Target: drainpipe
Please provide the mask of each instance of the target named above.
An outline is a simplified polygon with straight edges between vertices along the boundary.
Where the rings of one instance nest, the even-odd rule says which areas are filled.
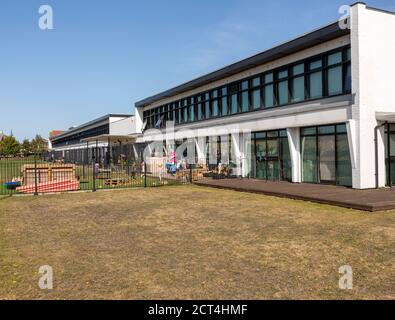
[[[380,128],[386,126],[388,123],[388,121],[387,121],[382,124],[375,127],[375,171],[376,185],[376,189],[379,189],[379,160],[378,139],[378,132]]]

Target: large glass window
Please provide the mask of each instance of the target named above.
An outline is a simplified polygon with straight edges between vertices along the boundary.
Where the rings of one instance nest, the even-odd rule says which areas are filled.
[[[222,97],[221,106],[221,115],[224,116],[228,114],[228,101],[227,97]]]
[[[190,117],[190,122],[194,122],[195,114],[194,105],[193,105],[189,107],[190,109],[189,113]]]
[[[212,109],[213,115],[212,113],[213,117],[215,117],[219,116],[219,111],[218,100],[216,99],[214,100],[213,101]]]
[[[252,93],[252,103],[253,109],[259,109],[261,106],[261,94],[260,89],[255,89]]]
[[[352,174],[351,159],[349,145],[347,135],[348,134],[336,135],[337,157],[337,177],[336,177],[338,185],[347,186],[352,186]]]
[[[310,98],[313,99],[322,98],[323,94],[322,77],[322,73],[321,71],[319,72],[312,73],[309,75],[310,91]]]
[[[305,98],[304,89],[305,91],[304,79],[303,75],[302,77],[298,77],[293,79],[292,84],[292,102],[300,102],[304,100]]]
[[[334,68],[330,68],[328,71],[328,94],[331,95],[341,94],[343,90],[342,70],[342,66],[339,66]]]
[[[144,111],[143,118],[146,129],[158,126],[161,128],[165,126],[166,120],[173,120],[176,124],[180,124],[209,119],[213,117],[225,116],[242,112],[246,112],[269,108],[342,94],[351,94],[352,86],[351,61],[351,51],[349,46],[284,66],[279,69],[267,71],[263,74],[253,76],[220,88],[215,88],[209,92],[200,93],[194,97],[188,97],[163,106]]]
[[[313,183],[317,182],[317,142],[315,136],[307,136],[302,138],[302,144],[301,142],[302,150],[302,178],[303,182],[308,182]]]
[[[249,109],[249,95],[248,91],[244,91],[242,94],[241,107],[241,111],[243,112],[247,112]]]
[[[288,84],[288,80],[283,80],[281,79],[286,79],[288,76],[288,70],[283,70],[279,72],[278,73],[278,79],[280,80],[278,84],[278,103],[281,105],[287,104],[289,101],[289,95]]]
[[[314,183],[327,183],[345,186],[352,186],[352,174],[350,154],[346,127],[343,123],[339,125],[333,125],[305,128],[301,129],[302,165],[302,176],[303,182]]]
[[[266,85],[265,88],[264,92],[265,98],[265,107],[269,108],[274,106],[274,94],[273,90],[274,88],[273,84],[269,84],[271,85]]]
[[[211,102],[207,101],[205,103],[205,118],[208,119],[211,117],[210,103]]]
[[[233,94],[232,96],[231,94],[231,113],[233,114],[238,113],[238,96],[237,94]]]
[[[283,81],[278,84],[279,100],[279,104],[282,105],[287,104],[289,100],[288,83],[288,81]]]
[[[252,134],[252,146],[251,148],[252,152],[251,177],[259,179],[272,180],[283,180],[292,181],[292,170],[288,140],[286,130],[279,130],[281,131],[258,132]]]
[[[202,103],[198,103],[198,120],[202,120],[203,118],[203,112]]]

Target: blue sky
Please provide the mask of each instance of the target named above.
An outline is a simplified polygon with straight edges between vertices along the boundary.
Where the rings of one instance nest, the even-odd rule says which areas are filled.
[[[134,102],[264,50],[313,29],[334,21],[339,18],[338,9],[341,5],[354,3],[341,0],[312,1],[278,0],[274,1],[260,0],[171,0],[146,0],[142,1],[124,0],[0,0],[0,129],[7,133],[12,130],[16,138],[33,137],[37,132],[47,138],[49,130],[67,128],[109,113],[132,113]],[[51,5],[54,12],[54,30],[41,31],[38,27],[38,8],[45,3]],[[374,0],[366,2],[371,6],[395,11],[395,0]]]

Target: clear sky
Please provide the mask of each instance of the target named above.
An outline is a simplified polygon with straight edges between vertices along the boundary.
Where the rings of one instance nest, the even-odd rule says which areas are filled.
[[[17,139],[30,138],[38,133],[46,137],[51,129],[66,129],[109,113],[132,113],[134,102],[259,52],[311,30],[337,20],[339,16],[338,9],[341,5],[354,3],[343,0],[275,0],[138,0],[0,0],[0,129],[7,134],[12,130]],[[54,30],[41,31],[38,26],[38,8],[44,4],[52,5],[54,13]],[[367,5],[395,11],[395,0],[369,0]]]

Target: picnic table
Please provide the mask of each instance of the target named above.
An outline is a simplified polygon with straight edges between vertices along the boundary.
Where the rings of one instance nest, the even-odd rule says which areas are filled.
[[[105,185],[108,186],[116,186],[125,185],[131,182],[130,181],[129,179],[116,178],[112,178],[110,179],[106,179],[105,181]]]

